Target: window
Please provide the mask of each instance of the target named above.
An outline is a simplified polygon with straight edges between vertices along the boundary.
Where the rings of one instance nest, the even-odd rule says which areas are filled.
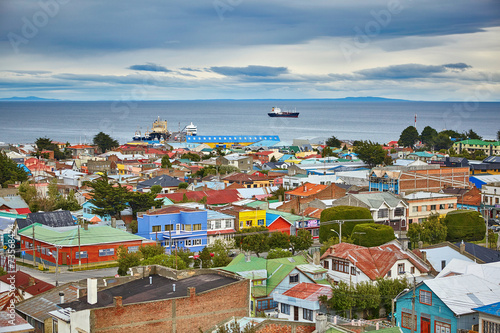
[[[193,245],[202,245],[202,240],[200,239],[193,239],[192,242]]]
[[[271,299],[266,299],[264,300],[258,300],[257,303],[257,311],[261,311],[273,309],[273,308],[277,307],[277,303],[275,302]],[[274,304],[274,307],[273,306]]]
[[[392,272],[390,269],[387,274],[387,277],[391,277],[392,276]]]
[[[437,321],[435,321],[435,332],[438,333],[450,333],[451,331],[451,326],[450,324]],[[484,333],[493,333],[496,331],[484,331],[484,325],[483,328]],[[499,326],[500,329],[500,324],[496,324]],[[484,321],[483,322],[484,324]],[[498,330],[497,331],[498,333]]]
[[[446,266],[446,260],[442,260],[441,263],[441,269],[444,269]]]
[[[394,212],[394,216],[404,216],[404,208],[402,207],[398,207],[396,208],[395,208]]]
[[[377,218],[388,218],[389,214],[389,210],[387,209],[379,209],[378,213],[377,214]]]
[[[430,305],[432,305],[432,293],[428,291],[422,290],[420,290],[419,293],[419,302],[423,304]]]
[[[58,320],[53,320],[52,323],[52,332],[54,333],[58,333]]]
[[[281,313],[285,314],[290,315],[290,306],[291,305],[282,303],[281,306]]]
[[[129,247],[128,248],[128,252],[131,253],[138,252],[139,250],[139,246],[131,246]]]
[[[86,258],[88,258],[87,251],[82,251],[80,252],[76,252],[75,255],[75,259]]]
[[[345,273],[349,273],[349,263],[350,262],[341,260],[335,259],[333,261],[333,265],[332,270],[333,270]]]
[[[303,319],[311,321],[314,319],[312,319],[313,317],[313,311],[305,308],[303,308]]]
[[[161,232],[161,226],[152,226],[152,232]]]
[[[413,206],[412,208],[412,212],[418,212],[418,206]]]
[[[445,209],[445,204],[440,204],[439,209],[441,210]]]
[[[400,274],[400,275],[405,273],[405,265],[403,262],[402,264],[398,264],[398,274]]]
[[[411,330],[413,327],[412,328],[411,317],[412,317],[411,313],[408,313],[402,312],[401,325],[404,328],[406,328]],[[415,315],[414,322],[414,326],[416,329],[417,325],[416,320],[416,316]]]
[[[207,230],[211,230],[215,229],[213,227],[213,225],[211,221],[207,221]]]
[[[247,220],[246,223],[246,227],[251,227],[252,225],[252,221],[251,220]]]
[[[198,231],[202,229],[202,225],[200,224],[193,224],[193,229],[194,231]]]
[[[500,324],[490,321],[486,320],[482,320],[482,325],[483,329],[481,333],[496,333],[500,332]],[[436,330],[438,326],[438,324],[444,325],[448,325],[448,327],[446,327],[446,329],[445,333],[449,333],[450,331],[449,325],[447,324],[441,323],[436,321]]]
[[[263,219],[259,219],[258,221],[258,225],[260,226],[264,226],[264,220]]]
[[[297,273],[295,274],[290,274],[289,277],[289,283],[298,283],[299,281],[299,274]]]
[[[413,274],[415,274],[415,267],[411,267],[410,269],[410,273]]]
[[[436,205],[431,205],[430,208],[431,212],[433,210],[436,210]]]
[[[356,267],[352,266],[351,269],[351,275],[356,275]]]
[[[172,231],[173,229],[173,225],[165,225],[164,228],[165,231]]]
[[[215,223],[215,229],[221,229],[221,222],[220,220],[216,220]]]
[[[109,256],[114,255],[114,248],[109,248],[111,249],[100,249],[99,252],[99,256]]]
[[[421,210],[422,212],[427,211],[427,207],[428,206],[424,205],[422,207],[421,205]]]
[[[185,241],[185,246],[191,246],[192,244],[192,240],[188,239]]]
[[[323,266],[325,269],[329,269],[329,263],[326,259],[323,263]]]
[[[315,237],[319,237],[319,229],[313,229],[312,232],[312,236]]]
[[[192,229],[192,225],[191,224],[187,224],[184,226],[184,230],[187,231],[191,231]]]

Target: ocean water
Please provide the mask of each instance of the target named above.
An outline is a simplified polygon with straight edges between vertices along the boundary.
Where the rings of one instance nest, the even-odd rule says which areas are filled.
[[[494,139],[500,127],[500,103],[427,102],[376,101],[372,102],[323,100],[240,100],[211,100],[207,101],[135,101],[127,102],[109,101],[87,102],[63,101],[12,102],[0,101],[0,141],[10,143],[30,143],[41,137],[48,137],[54,140],[73,143],[91,142],[94,135],[101,131],[109,134],[121,143],[130,141],[136,130],[145,131],[159,115],[162,120],[168,120],[168,130],[175,131],[183,128],[191,122],[198,127],[198,135],[279,135],[281,139],[290,141],[295,138],[308,137],[319,141],[334,135],[340,139],[362,139],[383,143],[398,139],[401,132],[406,127],[414,124],[415,113],[417,117],[417,128],[419,132],[428,125],[438,130],[451,129],[462,132],[471,128],[486,139]],[[299,118],[270,118],[267,114],[274,105],[285,110],[295,110],[301,113]]]

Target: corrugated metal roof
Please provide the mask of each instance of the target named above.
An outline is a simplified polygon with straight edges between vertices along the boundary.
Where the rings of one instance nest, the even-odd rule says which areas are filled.
[[[496,302],[498,303],[495,303],[487,305],[480,307],[472,309],[483,313],[484,313],[500,317],[500,302]]]
[[[267,135],[263,136],[259,135],[260,136],[250,135],[247,136],[243,135],[219,135],[215,136],[186,136],[186,143],[192,143],[196,142],[198,143],[211,142],[215,143],[222,142],[256,142],[264,140],[271,140],[276,142],[276,143],[280,141],[279,136],[272,135],[267,137]]]

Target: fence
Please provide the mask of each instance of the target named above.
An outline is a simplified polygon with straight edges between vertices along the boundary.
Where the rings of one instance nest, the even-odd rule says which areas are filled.
[[[378,321],[374,322],[366,320],[360,319],[350,319],[346,318],[336,315],[327,315],[327,321],[335,325],[342,325],[357,326],[364,327],[364,331],[373,331],[385,328],[392,327],[389,323],[382,321]]]

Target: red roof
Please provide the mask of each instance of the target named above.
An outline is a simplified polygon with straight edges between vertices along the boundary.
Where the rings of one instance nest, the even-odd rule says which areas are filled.
[[[332,257],[341,258],[349,261],[356,265],[358,268],[372,280],[385,277],[387,273],[394,265],[399,260],[406,259],[412,263],[421,272],[427,272],[430,270],[423,265],[412,256],[405,252],[400,250],[395,244],[389,244],[376,247],[367,248],[365,247],[347,243],[341,243],[331,246],[321,257],[321,259]],[[354,263],[354,258],[356,258],[356,263]]]
[[[258,156],[260,155],[264,156],[268,156],[272,154],[273,153],[275,152],[273,151],[259,151],[261,152],[257,152],[254,154]]]
[[[96,223],[103,221],[96,215],[94,215],[89,221],[89,222]]]
[[[294,196],[299,196],[303,197],[313,195],[318,193],[327,188],[327,185],[315,184],[307,183],[291,191],[285,193]]]
[[[323,209],[311,207],[307,207],[304,211],[303,214],[307,216],[319,219],[321,218],[321,213],[323,210]]]
[[[223,178],[224,181],[237,182],[246,182],[263,181],[267,181],[269,177],[265,176],[261,176],[257,174],[233,173]]]
[[[34,296],[51,289],[55,287],[48,283],[33,277],[28,274],[21,271],[17,271],[17,272],[4,275],[0,277],[0,281],[10,285],[10,280],[8,280],[9,277],[14,276],[14,281],[16,288],[26,292]]]
[[[215,230],[207,231],[207,235],[211,235],[224,234],[229,234],[234,233],[237,231],[234,229],[228,229],[224,230]]]
[[[290,297],[311,301],[317,301],[319,296],[324,295],[331,299],[332,293],[332,287],[330,286],[311,283],[307,283],[303,282],[296,285],[290,289],[284,292],[283,295]]]
[[[174,214],[178,213],[182,211],[187,212],[192,212],[199,211],[199,210],[191,208],[178,206],[172,205],[173,206],[168,206],[163,208],[151,210],[149,210],[145,213],[148,215],[155,215],[170,214]]]
[[[196,191],[190,191],[182,193],[159,194],[156,198],[163,198],[165,197],[177,202],[183,201],[184,193],[189,200],[198,202],[203,199],[203,197],[207,196],[207,204],[211,205],[215,205],[226,204],[241,200],[243,199],[239,193],[236,189],[226,189],[222,190],[218,190]]]
[[[95,148],[95,147],[88,145],[73,145],[75,146],[70,146],[66,148],[73,149],[80,149],[91,148]]]

